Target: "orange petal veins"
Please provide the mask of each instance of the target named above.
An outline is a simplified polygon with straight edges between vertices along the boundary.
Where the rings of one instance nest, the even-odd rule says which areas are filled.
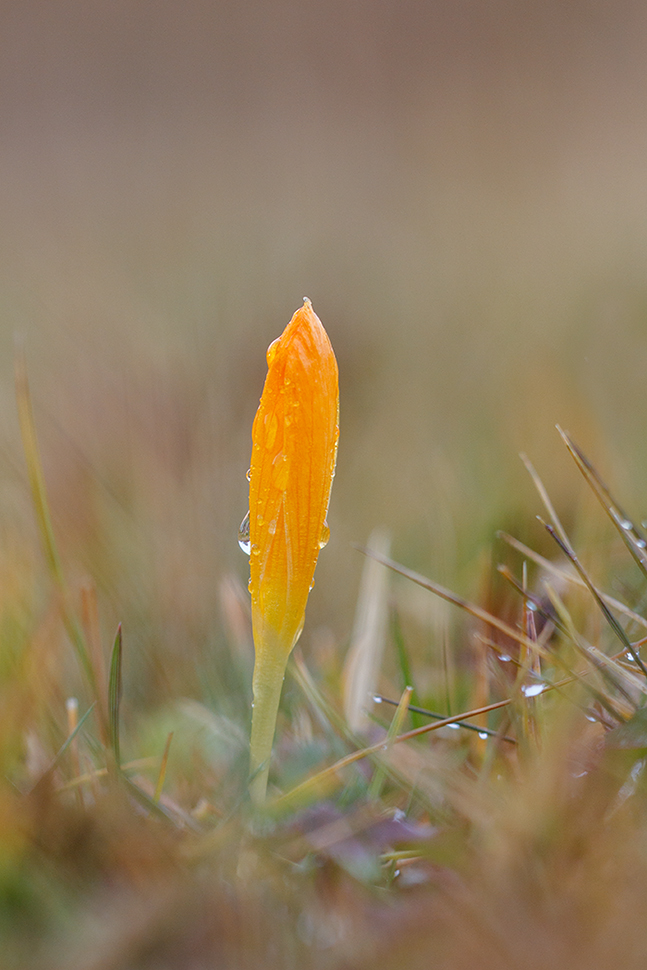
[[[267,651],[281,655],[271,659],[284,664],[301,631],[319,551],[327,539],[326,518],[335,466],[338,436],[338,368],[330,341],[309,300],[304,300],[304,306],[297,310],[281,336],[268,347],[268,372],[252,432],[253,445],[250,472],[250,562],[253,629],[257,658]]]

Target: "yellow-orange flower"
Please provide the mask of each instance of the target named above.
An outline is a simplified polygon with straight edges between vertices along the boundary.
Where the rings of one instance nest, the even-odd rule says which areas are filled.
[[[253,632],[256,656],[254,675],[254,708],[252,720],[252,772],[265,764],[257,790],[264,792],[282,681],[288,657],[300,634],[318,555],[328,538],[326,518],[335,465],[338,435],[338,370],[330,341],[309,300],[305,300],[282,334],[267,350],[268,372],[252,432],[253,447],[249,477],[249,537]]]

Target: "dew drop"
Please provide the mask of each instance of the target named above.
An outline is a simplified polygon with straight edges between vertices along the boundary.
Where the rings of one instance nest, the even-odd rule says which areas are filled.
[[[314,587],[315,583],[314,579],[310,582],[309,591],[313,591],[312,590]]]
[[[489,735],[488,734],[488,733],[484,731],[479,731],[478,735],[481,740],[487,740]]]
[[[275,358],[279,343],[280,337],[278,337],[273,341],[271,342],[267,349],[266,357],[268,366],[272,364],[273,359]]]
[[[636,540],[636,546],[641,549],[643,549],[647,548],[647,541],[641,538],[640,538]]]
[[[510,655],[504,654],[500,654],[498,659],[502,662],[507,663],[511,661],[511,659]]]
[[[241,549],[246,555],[250,555],[251,548],[250,539],[250,513],[248,511],[241,523],[238,532],[238,542]]]
[[[256,557],[260,555],[260,547],[256,543],[250,546],[250,552],[251,556]]]
[[[252,582],[251,577],[250,577],[247,585],[250,592],[252,591]]]
[[[249,468],[246,473],[246,478],[248,482],[251,481],[251,468]]]
[[[373,698],[373,702],[376,704],[381,704],[382,702],[382,697],[378,695],[374,695]]]
[[[460,725],[456,723],[451,723],[453,724],[446,725],[450,728],[454,730],[458,730],[460,729]]]
[[[629,530],[633,528],[631,521],[627,519],[622,519],[619,524],[625,530]]]
[[[540,695],[545,689],[545,684],[533,684],[531,685],[524,685],[521,689],[526,698],[531,698]]]
[[[328,525],[326,521],[324,521],[321,536],[319,542],[319,548],[322,549],[326,546],[329,540],[330,536],[330,530]]]

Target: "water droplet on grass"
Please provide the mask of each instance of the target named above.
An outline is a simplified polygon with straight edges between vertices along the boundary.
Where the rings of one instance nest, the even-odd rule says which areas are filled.
[[[542,684],[523,685],[521,689],[525,697],[530,698],[540,695],[546,689],[546,685]]]

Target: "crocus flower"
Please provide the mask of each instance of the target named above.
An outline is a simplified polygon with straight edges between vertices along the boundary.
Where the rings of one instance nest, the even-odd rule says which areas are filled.
[[[253,633],[255,649],[251,743],[252,796],[258,801],[264,798],[278,706],[287,660],[303,628],[306,605],[320,549],[327,543],[329,533],[326,518],[335,466],[338,435],[338,370],[331,344],[321,323],[307,298],[278,339],[267,350],[268,372],[252,432],[253,447],[249,475],[249,519],[241,527],[241,545],[249,547],[250,561]]]

